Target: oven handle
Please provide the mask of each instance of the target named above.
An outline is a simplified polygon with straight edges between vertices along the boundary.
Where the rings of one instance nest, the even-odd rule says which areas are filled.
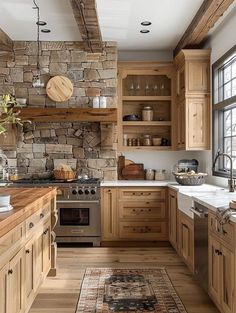
[[[193,207],[191,207],[190,210],[192,212],[200,218],[205,218],[209,215],[208,214],[207,212],[202,213],[197,210]]]
[[[101,202],[98,200],[85,200],[87,201],[79,200],[58,200],[55,202],[59,204],[62,203],[81,203],[79,204],[88,203],[95,203],[99,204]]]

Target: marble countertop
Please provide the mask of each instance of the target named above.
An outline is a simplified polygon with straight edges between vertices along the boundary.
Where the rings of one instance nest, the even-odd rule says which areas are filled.
[[[123,180],[107,181],[105,180],[101,182],[101,187],[142,187],[163,187],[168,186],[173,183],[174,184],[176,184],[176,182],[172,181],[166,181],[146,180]]]

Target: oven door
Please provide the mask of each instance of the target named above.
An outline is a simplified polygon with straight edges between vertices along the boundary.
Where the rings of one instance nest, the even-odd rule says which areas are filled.
[[[56,236],[61,237],[85,236],[86,237],[96,236],[100,236],[101,231],[100,222],[100,208],[99,201],[70,201],[57,201],[58,217],[58,221],[55,230]]]

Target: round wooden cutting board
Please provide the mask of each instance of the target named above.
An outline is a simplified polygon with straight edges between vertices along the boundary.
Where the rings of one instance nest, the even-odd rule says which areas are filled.
[[[47,84],[46,89],[47,94],[50,99],[56,102],[61,102],[66,101],[71,98],[71,97],[73,93],[73,85],[71,81],[66,77],[62,76],[55,76],[49,80]]]

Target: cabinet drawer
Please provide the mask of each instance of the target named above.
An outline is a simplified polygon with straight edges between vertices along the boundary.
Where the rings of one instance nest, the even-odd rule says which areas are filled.
[[[139,188],[141,189],[135,188],[127,188],[125,189],[120,189],[119,192],[119,198],[123,200],[138,200],[136,201],[143,200],[165,200],[166,191],[165,188],[149,189]]]
[[[167,234],[167,223],[165,222],[141,222],[133,221],[131,222],[120,222],[119,227],[120,238],[122,239],[137,240],[166,240]]]
[[[211,232],[215,234],[221,239],[232,246],[234,245],[234,227],[232,224],[228,223],[222,226],[219,222],[214,214],[209,214],[209,228]]]
[[[158,219],[164,219],[166,216],[166,207],[165,202],[148,201],[144,201],[143,200],[139,201],[131,201],[121,202],[120,205],[119,210],[120,218],[127,219],[143,219],[147,218]]]
[[[26,236],[29,236],[34,230],[38,225],[43,223],[47,220],[50,215],[50,206],[48,203],[47,205],[40,210],[39,210],[35,213],[30,216],[26,221]]]
[[[0,239],[0,255],[7,251],[15,245],[19,243],[24,238],[25,230],[25,225],[23,222],[22,224],[16,227],[15,229],[11,231],[1,238]]]

